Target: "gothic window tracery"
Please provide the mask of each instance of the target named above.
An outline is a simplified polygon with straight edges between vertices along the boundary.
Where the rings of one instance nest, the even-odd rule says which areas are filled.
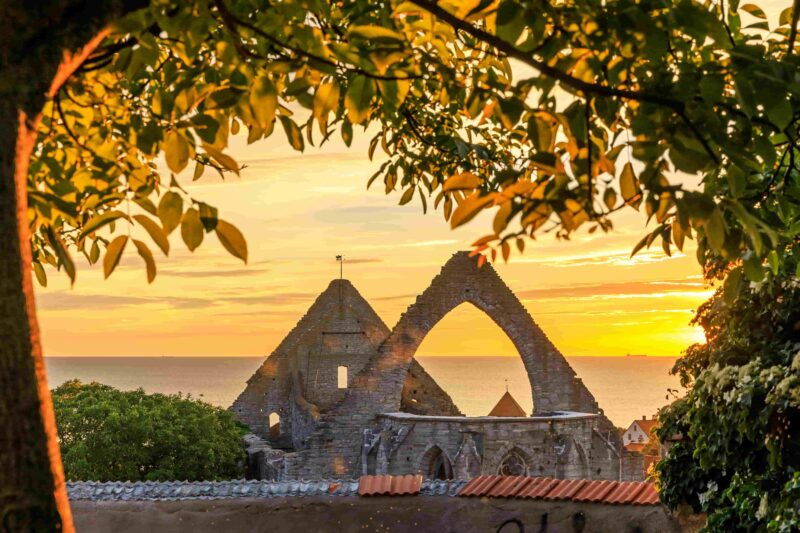
[[[516,450],[511,450],[502,460],[498,469],[498,474],[506,476],[523,476],[528,474],[528,466],[524,456]]]

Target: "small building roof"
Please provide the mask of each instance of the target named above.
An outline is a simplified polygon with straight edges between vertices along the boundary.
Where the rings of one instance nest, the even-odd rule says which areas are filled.
[[[634,442],[627,444],[623,447],[629,452],[642,453],[643,449],[644,449],[645,445],[644,443],[632,443]]]
[[[523,409],[507,390],[489,414],[489,416],[504,417],[523,417],[527,416]]]
[[[634,421],[642,430],[646,435],[650,436],[652,429],[659,426],[658,420],[654,418],[650,419],[643,418]]]

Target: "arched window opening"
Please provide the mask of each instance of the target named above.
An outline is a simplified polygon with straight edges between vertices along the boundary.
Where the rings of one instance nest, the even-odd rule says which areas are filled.
[[[415,358],[461,412],[467,416],[487,416],[506,391],[512,395],[526,413],[531,413],[533,409],[530,381],[524,364],[516,348],[506,333],[486,313],[467,302],[456,307],[442,318],[427,334],[416,351]]]
[[[280,417],[278,413],[272,412],[269,416],[269,437],[274,438],[279,437],[281,432],[280,425]]]
[[[420,471],[428,478],[445,480],[453,478],[453,471],[451,463],[448,456],[442,449],[437,446],[433,446],[425,452],[422,458]]]
[[[433,459],[430,466],[430,478],[435,479],[445,480],[453,478],[452,467],[448,457],[440,449]]]
[[[498,474],[505,476],[524,476],[528,474],[528,466],[525,457],[517,450],[511,450],[502,460],[498,469]]]
[[[344,389],[348,388],[348,367],[344,366],[338,366],[337,373],[337,384],[339,389]]]

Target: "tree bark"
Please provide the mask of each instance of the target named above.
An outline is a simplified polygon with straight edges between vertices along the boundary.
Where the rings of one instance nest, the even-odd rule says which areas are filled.
[[[3,4],[3,19],[0,23],[0,532],[57,531],[74,532],[57,438],[55,418],[45,372],[31,276],[31,250],[27,211],[27,184],[29,160],[35,144],[40,112],[47,98],[52,98],[108,32],[99,31],[111,21],[146,4],[140,0],[96,2],[72,0],[33,2],[12,0]]]

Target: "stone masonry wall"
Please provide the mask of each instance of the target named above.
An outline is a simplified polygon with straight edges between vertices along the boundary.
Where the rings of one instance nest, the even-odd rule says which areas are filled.
[[[401,317],[398,323],[378,349],[376,354],[355,378],[342,401],[323,415],[317,430],[308,440],[308,449],[300,453],[299,468],[294,474],[298,477],[354,475],[360,471],[361,451],[364,431],[373,426],[378,413],[400,412],[403,388],[416,350],[429,331],[449,312],[462,303],[470,303],[487,313],[510,338],[520,354],[530,379],[535,413],[543,414],[553,411],[577,411],[596,415],[595,429],[607,433],[613,430],[613,424],[602,414],[596,401],[565,359],[536,324],[525,308],[489,265],[478,268],[475,259],[460,251],[445,264],[440,273]],[[591,446],[591,441],[583,451],[593,457],[588,450]]]
[[[596,415],[536,418],[456,417],[441,417],[394,415],[379,415],[378,418],[388,457],[386,472],[369,472],[379,474],[421,474],[426,477],[434,476],[433,464],[441,452],[452,469],[455,478],[467,479],[479,475],[498,475],[500,466],[510,453],[514,453],[524,461],[526,469],[524,475],[555,477],[567,479],[617,478],[616,461],[606,464],[603,472],[592,471],[588,452],[592,446],[592,436]]]
[[[277,413],[280,417],[282,434],[292,436],[292,413],[297,411],[292,402],[298,402],[307,412],[317,406],[306,397],[310,389],[316,401],[329,405],[341,400],[343,394],[336,390],[336,369],[326,370],[336,353],[345,352],[349,358],[351,379],[374,354],[377,347],[389,333],[389,329],[348,280],[333,280],[293,329],[248,381],[246,387],[231,407],[238,420],[248,425],[254,433],[269,440],[268,421],[270,413]],[[316,386],[322,390],[319,394],[308,385],[309,376],[316,379]]]

